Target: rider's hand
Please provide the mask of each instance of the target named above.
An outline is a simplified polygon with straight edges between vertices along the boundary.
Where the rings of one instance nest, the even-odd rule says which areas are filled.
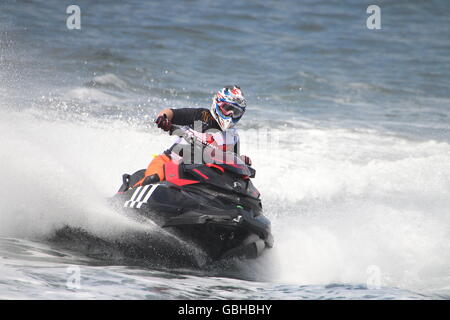
[[[245,164],[250,166],[252,165],[252,161],[251,161],[250,157],[243,155],[240,156],[241,158],[245,163]]]
[[[172,125],[170,120],[167,118],[166,114],[163,114],[156,119],[155,123],[157,124],[158,128],[160,128],[165,131],[169,131],[170,130]]]

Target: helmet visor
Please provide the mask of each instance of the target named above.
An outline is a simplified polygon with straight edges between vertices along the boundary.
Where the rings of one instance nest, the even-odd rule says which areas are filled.
[[[244,113],[245,109],[242,108],[229,103],[223,102],[219,102],[218,105],[222,113],[226,116],[230,116],[234,119],[240,118]]]

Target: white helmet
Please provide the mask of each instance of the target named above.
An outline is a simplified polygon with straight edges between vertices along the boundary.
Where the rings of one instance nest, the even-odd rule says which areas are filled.
[[[246,101],[241,90],[239,86],[233,85],[235,86],[226,86],[221,90],[214,95],[212,104],[210,112],[221,128],[224,131],[234,126],[240,119],[243,115],[245,111],[246,105]]]

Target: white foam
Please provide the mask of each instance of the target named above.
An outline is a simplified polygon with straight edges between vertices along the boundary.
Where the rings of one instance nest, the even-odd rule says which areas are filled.
[[[270,136],[279,143],[266,144],[261,136],[258,146],[254,130],[241,132],[242,143],[241,152],[252,157],[257,173],[254,183],[261,191],[265,214],[272,220],[276,246],[270,254],[273,264],[278,266],[274,279],[299,284],[324,284],[332,282],[367,283],[369,266],[378,266],[381,272],[382,284],[438,292],[448,287],[450,255],[448,248],[450,241],[450,221],[448,216],[450,185],[450,147],[448,143],[432,141],[411,141],[373,131],[333,129],[302,125],[302,127],[271,130]],[[73,123],[62,121],[39,120],[25,113],[2,113],[0,115],[0,134],[2,141],[0,152],[1,221],[0,236],[31,237],[43,235],[66,223],[83,227],[100,234],[117,234],[140,226],[108,209],[103,202],[103,198],[113,195],[121,182],[121,174],[146,167],[153,154],[161,152],[171,143],[172,138],[154,129],[144,131],[130,127],[124,122],[94,122]]]
[[[121,100],[119,98],[113,95],[107,93],[101,90],[93,88],[89,88],[81,87],[80,88],[76,88],[71,90],[67,93],[67,97],[89,102],[104,102],[113,103]]]
[[[126,82],[115,75],[110,73],[107,73],[107,74],[96,76],[93,78],[92,83],[96,85],[98,84],[103,85],[107,85],[114,86],[125,91],[128,87]]]
[[[412,141],[371,131],[355,131],[340,129],[312,128],[293,129],[283,131],[271,130],[272,139],[280,143],[256,146],[251,145],[250,141],[256,141],[255,132],[243,133],[241,151],[252,155],[257,173],[255,183],[260,189],[266,214],[272,219],[275,238],[275,251],[280,265],[277,279],[302,284],[311,284],[337,282],[366,283],[369,279],[368,268],[373,265],[379,267],[381,284],[437,292],[448,287],[450,255],[448,248],[450,241],[450,219],[448,212],[450,205],[450,147],[448,143],[432,141]]]
[[[121,182],[121,176],[124,172],[145,167],[151,158],[151,152],[147,145],[149,137],[144,134],[127,130],[119,127],[87,127],[82,124],[72,124],[68,122],[49,122],[36,119],[24,113],[1,113],[0,118],[0,134],[2,138],[2,147],[0,153],[0,185],[3,193],[0,199],[0,209],[1,215],[0,236],[33,237],[42,236],[66,224],[77,226],[102,234],[113,234],[122,232],[130,228],[140,228],[137,224],[117,214],[106,206],[104,199],[113,195]]]

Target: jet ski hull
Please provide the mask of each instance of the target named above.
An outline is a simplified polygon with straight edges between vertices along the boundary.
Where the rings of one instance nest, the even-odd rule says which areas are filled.
[[[270,221],[261,213],[262,208],[258,193],[257,197],[250,197],[242,188],[240,193],[231,193],[223,191],[223,180],[220,188],[212,183],[207,184],[197,183],[184,184],[180,180],[197,181],[188,179],[183,173],[175,178],[179,180],[164,181],[135,188],[130,188],[134,183],[142,178],[145,170],[141,170],[132,175],[124,175],[123,184],[119,191],[113,198],[114,202],[127,211],[150,219],[158,225],[186,241],[194,244],[208,254],[213,261],[233,257],[256,258],[267,248],[271,248],[273,244],[273,239],[270,228]],[[189,168],[178,168],[177,172],[189,170],[196,170],[209,180],[214,180],[215,169],[197,166]],[[247,182],[251,195],[256,193]]]

